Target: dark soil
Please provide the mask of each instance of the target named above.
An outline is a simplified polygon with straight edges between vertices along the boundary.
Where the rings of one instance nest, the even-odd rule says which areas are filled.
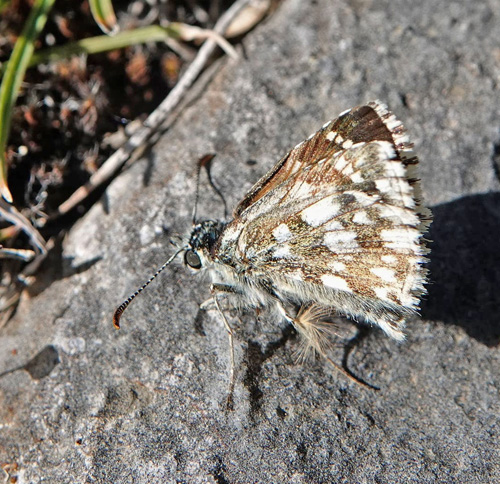
[[[8,182],[16,206],[46,238],[68,228],[102,193],[105,187],[69,217],[54,220],[58,206],[89,178],[118,147],[115,139],[123,137],[109,135],[125,130],[131,120],[144,119],[167,95],[187,62],[186,56],[194,55],[196,46],[184,46],[186,53],[183,58],[163,44],[151,43],[97,55],[74,57],[61,62],[42,65],[28,69],[13,115],[11,131],[7,151],[9,169]],[[213,2],[193,0],[161,2],[117,1],[112,2],[122,31],[167,21],[178,21],[209,28],[230,2]],[[88,3],[60,0],[54,5],[36,50],[102,34],[92,17]],[[17,38],[29,13],[31,1],[13,0],[1,14],[0,23],[1,40],[0,49],[0,62],[7,61]],[[196,10],[199,6],[208,14],[204,17]],[[23,246],[23,241],[16,241],[15,246]]]

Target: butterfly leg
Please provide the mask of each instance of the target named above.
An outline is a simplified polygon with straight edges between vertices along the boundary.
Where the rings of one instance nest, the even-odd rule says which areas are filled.
[[[327,327],[322,319],[329,313],[328,308],[323,308],[316,305],[303,305],[300,309],[295,317],[290,316],[287,312],[280,300],[277,300],[278,310],[288,322],[292,324],[302,338],[305,338],[305,344],[310,346],[320,355],[336,370],[352,381],[363,387],[374,389],[379,389],[366,383],[354,375],[348,370],[334,362],[326,353],[322,340],[325,336],[320,333],[328,333]]]
[[[211,297],[207,299],[200,304],[199,308],[204,311],[208,311],[216,308],[213,297]]]
[[[218,283],[213,283],[211,286],[212,295],[215,291],[219,291],[221,297],[232,294],[243,295],[243,293],[232,286],[227,285]],[[215,304],[213,295],[199,305],[200,309],[203,310],[217,309]]]
[[[227,409],[233,409],[233,398],[235,383],[235,369],[234,346],[233,331],[219,303],[219,298],[224,295],[229,293],[238,294],[239,292],[234,287],[227,285],[214,283],[211,286],[212,299],[223,321],[229,338],[230,356],[230,378],[227,402]],[[221,293],[223,294],[217,294],[217,292]]]

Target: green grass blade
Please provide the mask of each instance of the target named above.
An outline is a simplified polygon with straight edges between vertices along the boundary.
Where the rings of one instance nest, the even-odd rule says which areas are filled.
[[[10,2],[10,0],[0,0],[0,13],[7,7]]]
[[[21,34],[17,40],[11,56],[7,64],[0,88],[0,193],[6,201],[12,202],[12,197],[7,185],[7,174],[6,147],[10,130],[12,110],[17,98],[20,87],[34,50],[34,43],[45,25],[48,13],[52,7],[55,0],[35,0],[35,2]]]
[[[73,55],[86,54],[94,54],[122,48],[137,44],[148,42],[161,42],[170,37],[179,38],[179,30],[177,26],[172,26],[163,27],[156,25],[131,30],[121,32],[112,37],[105,35],[88,38],[66,44],[61,46],[45,49],[34,53],[29,63],[29,67],[43,63],[58,61],[68,58]]]

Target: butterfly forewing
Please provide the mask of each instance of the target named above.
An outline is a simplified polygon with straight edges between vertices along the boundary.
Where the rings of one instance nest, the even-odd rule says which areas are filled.
[[[329,157],[353,144],[375,140],[393,142],[393,136],[381,120],[375,109],[380,104],[371,102],[369,105],[361,106],[346,112],[330,122],[325,124],[321,129],[299,144],[286,155],[263,177],[254,185],[234,210],[234,217],[239,216],[244,210],[257,201],[279,184],[289,179],[291,175],[325,158]]]
[[[422,227],[426,219],[417,199],[418,183],[408,171],[417,161],[401,123],[379,103],[370,103],[347,112],[325,126],[307,140],[298,145],[253,187],[235,211],[236,217],[221,237],[221,250],[231,251],[233,261],[253,277],[270,279],[276,287],[300,303],[316,301],[354,316],[361,316],[378,324],[394,337],[400,338],[404,317],[418,306],[419,295],[424,291],[425,270],[421,266],[426,251],[421,241]]]

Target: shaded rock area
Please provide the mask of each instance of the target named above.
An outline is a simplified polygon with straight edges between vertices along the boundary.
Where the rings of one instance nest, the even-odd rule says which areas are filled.
[[[492,483],[500,481],[499,441],[500,307],[500,203],[497,150],[500,143],[500,21],[497,1],[451,2],[284,0],[275,13],[244,39],[239,61],[224,59],[196,102],[192,103],[152,150],[112,183],[103,199],[73,228],[63,244],[63,262],[54,283],[30,297],[26,294],[14,317],[0,333],[0,460],[19,483],[154,482],[218,483],[429,482]],[[212,176],[232,207],[258,178],[290,148],[344,109],[378,98],[386,102],[408,128],[421,160],[420,171],[425,198],[436,216],[432,230],[431,283],[420,319],[409,321],[405,343],[392,342],[378,330],[364,330],[346,359],[350,370],[381,390],[369,391],[344,378],[319,360],[302,365],[295,364],[296,336],[287,326],[250,311],[229,311],[236,333],[237,377],[233,412],[225,409],[228,374],[227,336],[215,311],[199,311],[199,304],[209,297],[208,283],[197,278],[176,262],[129,307],[118,333],[111,324],[112,310],[173,252],[169,237],[190,231],[197,158],[215,151]],[[203,176],[199,217],[222,218],[223,208]],[[343,349],[335,346],[332,356],[341,362]]]

